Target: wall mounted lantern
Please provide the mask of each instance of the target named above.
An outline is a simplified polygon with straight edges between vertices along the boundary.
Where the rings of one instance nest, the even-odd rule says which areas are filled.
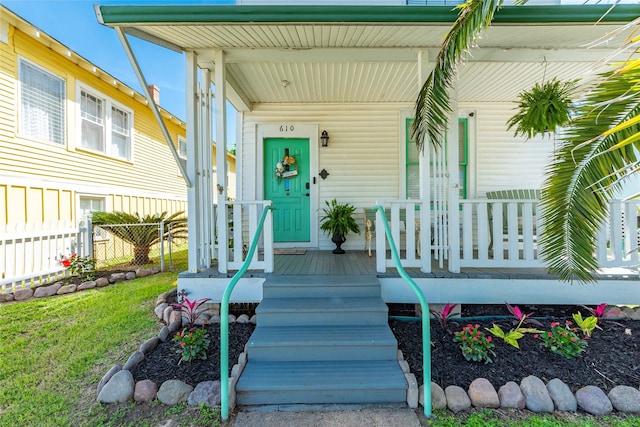
[[[320,138],[322,147],[326,147],[328,146],[329,136],[326,130],[323,130]]]

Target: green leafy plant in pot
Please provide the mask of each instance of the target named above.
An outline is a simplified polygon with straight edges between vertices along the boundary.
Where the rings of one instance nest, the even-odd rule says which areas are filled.
[[[525,136],[529,139],[537,135],[544,135],[548,132],[555,132],[557,128],[568,125],[571,121],[571,116],[574,108],[571,97],[579,80],[563,81],[554,78],[542,84],[536,83],[530,90],[524,91],[519,94],[518,112],[507,121],[507,129],[515,128],[515,135]]]
[[[346,240],[346,236],[351,232],[356,233],[360,233],[360,229],[353,216],[356,210],[355,206],[345,203],[339,203],[334,198],[331,202],[325,201],[326,207],[322,209],[321,225],[321,229],[328,234],[332,236],[332,242],[336,243],[336,248],[332,252],[336,254],[343,254],[346,252],[340,247]]]

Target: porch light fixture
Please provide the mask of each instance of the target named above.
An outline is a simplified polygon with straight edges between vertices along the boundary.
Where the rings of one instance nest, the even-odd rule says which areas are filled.
[[[320,138],[322,147],[326,147],[328,146],[329,136],[326,130],[323,130],[323,131]]]

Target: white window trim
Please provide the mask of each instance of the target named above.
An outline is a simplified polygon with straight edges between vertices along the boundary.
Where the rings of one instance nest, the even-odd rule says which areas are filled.
[[[177,138],[178,144],[177,150],[178,156],[182,159],[187,160],[187,156],[186,152],[185,155],[181,155],[180,150],[180,144],[182,141],[185,145],[186,147],[187,141],[186,137],[184,137],[180,135],[179,134]]]
[[[86,84],[78,81],[76,88],[76,149],[89,152],[94,153],[118,160],[133,163],[134,161],[134,111],[130,108],[114,100],[110,97]],[[104,131],[105,151],[100,151],[82,146],[82,122],[81,97],[83,91],[104,100]],[[110,146],[112,138],[112,107],[115,107],[129,114],[129,154],[128,158],[118,157],[107,152],[106,147]]]
[[[103,194],[85,193],[77,193],[76,196],[76,215],[79,216],[80,208],[80,203],[82,198],[99,199],[104,200],[104,212],[111,212],[111,206],[109,206],[110,199],[107,195]],[[109,233],[103,230],[102,230],[94,235],[94,242],[100,242],[109,241],[110,237]],[[80,222],[86,218],[76,218],[76,222]]]
[[[24,57],[18,56],[18,63],[17,88],[17,94],[16,98],[17,102],[16,109],[17,114],[16,129],[16,134],[21,138],[48,144],[59,147],[67,147],[68,135],[67,123],[68,119],[67,104],[67,82],[65,77]],[[62,143],[59,143],[48,140],[42,139],[22,133],[20,124],[21,118],[20,114],[24,114],[21,107],[22,103],[22,89],[21,70],[23,66],[22,63],[27,63],[31,66],[38,69],[59,79],[63,82],[63,107],[62,124],[61,124],[63,132],[62,139]]]

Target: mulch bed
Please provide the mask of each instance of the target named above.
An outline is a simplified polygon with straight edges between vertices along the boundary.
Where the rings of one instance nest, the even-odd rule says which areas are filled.
[[[219,325],[215,324],[206,326],[210,337],[210,343],[207,353],[207,359],[179,363],[181,356],[176,351],[176,345],[171,339],[159,344],[157,348],[143,359],[132,371],[135,381],[150,379],[159,385],[170,379],[178,379],[194,387],[200,382],[220,379],[220,342]],[[256,325],[250,324],[230,323],[229,328],[229,373],[241,354]]]
[[[486,378],[497,388],[509,381],[519,382],[527,376],[534,375],[546,382],[554,378],[559,378],[575,392],[578,388],[588,385],[598,386],[606,392],[617,385],[639,386],[640,381],[640,321],[620,320],[618,325],[607,323],[601,325],[604,330],[595,330],[586,349],[579,358],[570,360],[551,352],[529,334],[520,340],[520,350],[494,338],[496,356],[491,364],[469,362],[464,359],[457,343],[453,342],[453,332],[458,331],[470,321],[450,321],[446,332],[436,320],[431,322],[431,336],[432,380],[442,386],[457,385],[466,389],[473,380],[480,377]],[[133,370],[134,380],[150,379],[159,384],[169,379],[179,379],[193,386],[202,381],[219,379],[219,325],[209,325],[208,329],[211,337],[211,343],[207,354],[208,358],[178,365],[180,357],[171,341],[162,343]],[[390,326],[408,363],[418,382],[422,385],[422,347],[421,322],[390,319]],[[255,327],[251,324],[230,324],[229,345],[229,370],[237,360]],[[526,314],[534,308],[536,316],[547,316],[540,320],[547,330],[551,321],[569,319],[577,310],[575,306],[543,306],[539,307],[523,307]],[[504,306],[465,306],[463,310],[463,316],[509,315]],[[494,322],[507,330],[512,327],[511,319],[472,320],[483,327],[491,327]],[[630,329],[631,335],[625,334],[625,329]]]

